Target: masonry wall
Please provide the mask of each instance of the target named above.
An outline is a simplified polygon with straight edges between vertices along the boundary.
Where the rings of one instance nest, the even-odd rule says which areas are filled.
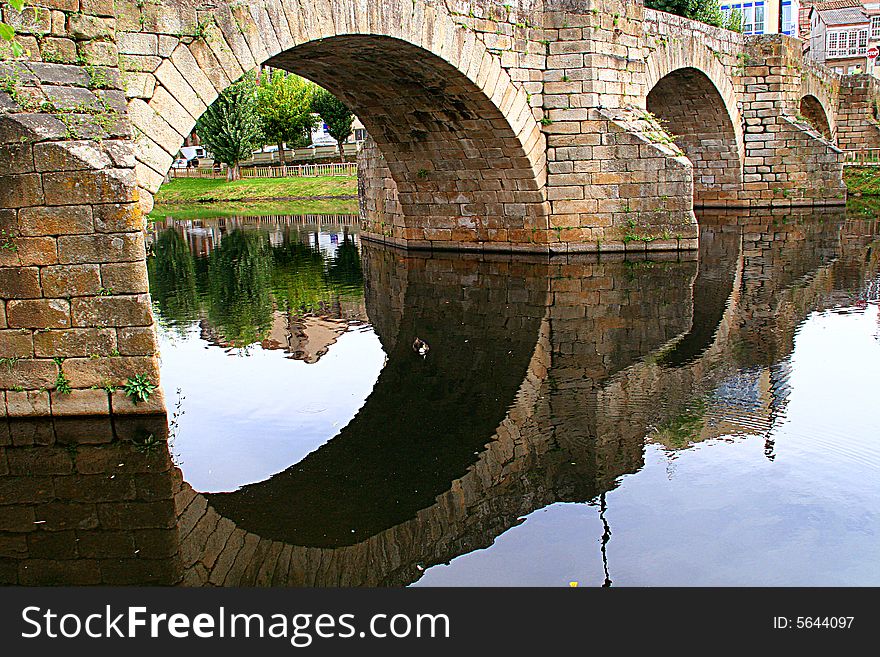
[[[877,104],[880,93],[876,79],[869,75],[854,75],[841,77],[840,102],[837,111],[838,133],[838,144],[842,150],[856,150],[880,148],[880,125],[876,118]]]
[[[157,385],[159,376],[145,262],[143,218],[139,207],[131,126],[116,57],[113,4],[43,1],[20,16],[6,8],[4,19],[15,24],[32,61],[4,61],[0,66],[0,102],[0,248],[0,387],[3,391],[0,415],[11,417],[97,415],[154,412],[163,408],[161,391],[144,404],[135,405],[117,389],[131,376],[141,374]]]

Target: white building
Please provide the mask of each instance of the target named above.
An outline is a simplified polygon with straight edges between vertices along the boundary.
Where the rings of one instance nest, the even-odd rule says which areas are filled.
[[[753,0],[732,2],[728,0],[720,0],[721,11],[726,17],[736,10],[740,10],[743,20],[743,33],[748,34],[774,34],[781,33],[795,37],[799,37],[798,20],[800,0]]]

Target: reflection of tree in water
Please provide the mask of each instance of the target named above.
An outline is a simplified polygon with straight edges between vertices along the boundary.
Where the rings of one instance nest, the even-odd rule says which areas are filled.
[[[334,257],[330,258],[310,243],[314,234],[308,233],[306,239],[297,231],[286,231],[282,245],[271,246],[265,232],[242,229],[230,231],[208,257],[194,257],[183,237],[172,228],[158,234],[148,263],[151,285],[160,321],[171,325],[179,332],[200,319],[206,319],[211,332],[224,343],[243,346],[264,340],[272,328],[274,308],[296,315],[336,315],[340,300],[360,301],[363,296],[363,275],[358,245],[350,235],[342,236]]]
[[[296,239],[290,239],[286,233],[283,245],[272,247],[272,254],[275,265],[272,281],[273,292],[279,305],[292,312],[311,312],[320,308],[326,296],[324,261],[321,253]]]
[[[270,290],[273,266],[271,251],[265,234],[237,229],[227,235],[210,256],[208,266],[208,302],[207,315],[210,322],[225,340],[237,346],[245,346],[264,339],[272,326],[273,305]]]
[[[197,280],[194,259],[186,243],[179,233],[173,230],[166,230],[160,234],[153,247],[153,257],[148,259],[148,268],[152,297],[158,308],[160,317],[178,332],[182,332],[188,323],[195,321],[199,314],[199,300],[197,288]]]
[[[363,274],[360,256],[358,248],[353,239],[346,235],[338,247],[335,258],[331,263],[328,270],[328,276],[331,286],[335,289],[353,292],[359,295],[363,287]]]
[[[272,249],[275,266],[273,274],[273,289],[278,305],[293,313],[304,314],[325,312],[331,304],[341,298],[359,299],[363,294],[363,274],[358,248],[354,240],[346,236],[339,245],[335,256],[328,264],[320,251],[287,235],[284,244]]]

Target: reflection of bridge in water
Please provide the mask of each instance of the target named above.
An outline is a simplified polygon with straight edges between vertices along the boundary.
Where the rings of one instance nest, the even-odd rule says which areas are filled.
[[[135,449],[128,441],[163,432],[165,418],[116,419],[114,426],[82,420],[9,424],[5,448],[8,472],[0,480],[4,524],[0,529],[0,579],[19,583],[169,583],[231,585],[398,585],[416,581],[424,568],[486,546],[525,515],[554,502],[593,500],[642,467],[646,434],[675,448],[682,417],[700,416],[692,441],[740,430],[765,436],[786,399],[785,376],[797,326],[811,311],[854,301],[849,290],[875,291],[879,257],[875,242],[880,226],[827,212],[819,222],[813,216],[725,217],[722,223],[703,216],[700,260],[636,261],[584,259],[561,261],[416,255],[370,247],[363,249],[368,312],[389,359],[360,413],[331,441],[282,473],[233,493],[201,495],[187,486],[165,448]],[[431,344],[424,360],[411,348],[416,335]]]

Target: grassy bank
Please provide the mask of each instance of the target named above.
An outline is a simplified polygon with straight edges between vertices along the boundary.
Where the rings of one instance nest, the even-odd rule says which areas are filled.
[[[859,194],[869,196],[875,196],[880,195],[880,166],[846,166],[843,170],[844,178],[849,194]]]
[[[252,178],[231,182],[222,180],[191,178],[177,178],[163,185],[155,197],[156,205],[243,202],[266,202],[320,200],[351,200],[357,198],[357,177],[351,177],[326,177]]]
[[[358,214],[358,200],[327,199],[323,200],[272,202],[244,202],[240,201],[209,203],[185,203],[157,204],[149,216],[151,220],[158,221],[170,218],[180,220],[243,216],[298,215]]]

